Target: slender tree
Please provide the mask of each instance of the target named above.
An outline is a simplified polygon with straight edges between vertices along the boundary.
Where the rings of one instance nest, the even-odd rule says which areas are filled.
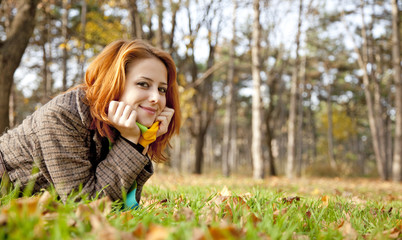
[[[297,88],[299,84],[299,51],[301,30],[302,20],[303,0],[299,0],[299,9],[298,24],[296,38],[296,49],[295,64],[293,69],[291,87],[289,109],[288,136],[287,155],[286,177],[293,178],[294,172],[296,153],[296,135],[297,129],[296,131],[297,121],[297,100],[298,90]]]
[[[373,148],[375,156],[378,173],[382,179],[386,179],[389,177],[387,173],[386,144],[385,137],[386,128],[385,128],[383,119],[380,89],[380,84],[376,77],[375,68],[368,69],[369,66],[375,64],[371,55],[374,49],[369,49],[369,38],[365,24],[364,1],[361,2],[361,11],[362,25],[361,32],[362,44],[361,51],[353,40],[354,51],[358,57],[357,61],[361,70],[362,70],[363,74],[364,93],[367,107],[367,112],[372,140]],[[344,18],[343,19],[345,27],[351,39],[354,39],[350,32]]]
[[[15,71],[19,65],[33,31],[35,24],[35,19],[36,11],[39,0],[22,0],[18,2],[16,14],[11,23],[10,28],[7,32],[5,40],[0,41],[0,108],[0,132],[3,132],[9,125],[9,105],[10,93],[13,82],[13,76]]]
[[[62,34],[63,40],[62,49],[63,53],[62,58],[62,89],[63,91],[67,90],[67,73],[68,75],[67,68],[67,62],[69,57],[68,54],[68,43],[69,39],[68,32],[68,19],[70,4],[70,0],[62,0],[62,8],[64,11],[62,15]]]
[[[156,35],[157,39],[156,42],[156,46],[160,48],[161,49],[163,49],[163,43],[164,39],[163,32],[163,15],[164,11],[163,2],[162,0],[157,0],[156,3],[157,4],[156,8],[158,20],[158,26]]]
[[[85,53],[86,37],[86,33],[87,13],[87,5],[86,0],[81,0],[81,25],[80,40],[81,50],[79,58],[79,64],[81,68],[80,71],[80,80],[84,78],[85,71],[84,70],[84,64],[86,61]]]
[[[393,159],[392,172],[392,179],[395,181],[402,181],[402,88],[401,69],[400,62],[401,64],[400,45],[400,33],[399,12],[397,0],[391,0],[392,6],[392,45],[393,67],[393,72],[394,80],[396,88],[395,103],[396,114],[395,139],[394,155]]]
[[[254,17],[252,31],[252,71],[253,85],[252,108],[252,142],[251,147],[252,151],[253,171],[253,177],[256,179],[262,179],[264,176],[264,164],[262,152],[262,119],[261,96],[261,75],[260,77],[261,62],[259,54],[260,52],[260,37],[261,33],[260,16],[260,4],[259,0],[253,0],[253,7]]]
[[[142,27],[142,23],[139,11],[138,10],[137,0],[129,0],[127,1],[128,5],[128,8],[130,12],[131,28],[131,34],[132,38],[138,39],[142,39],[143,37]]]
[[[223,140],[222,167],[223,175],[228,177],[233,169],[235,161],[236,151],[237,151],[236,144],[236,113],[235,84],[234,80],[235,74],[235,54],[236,32],[236,22],[237,0],[233,0],[232,30],[232,37],[229,48],[229,61],[228,68],[227,83],[228,91],[226,97],[226,102],[224,124]]]

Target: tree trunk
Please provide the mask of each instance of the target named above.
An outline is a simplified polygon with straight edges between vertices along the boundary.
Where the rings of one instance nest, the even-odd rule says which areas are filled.
[[[372,84],[370,84],[370,76],[367,67],[369,63],[367,53],[368,55],[367,37],[366,33],[363,6],[362,7],[362,21],[363,23],[361,32],[363,41],[362,54],[356,44],[353,41],[354,47],[354,51],[358,57],[358,62],[359,66],[363,72],[363,76],[364,92],[366,101],[369,124],[372,137],[372,142],[376,161],[377,169],[379,176],[383,179],[387,179],[386,170],[386,164],[384,140],[384,131],[385,131],[383,122],[382,122],[380,109],[379,86],[375,79],[371,79]],[[351,39],[353,39],[352,35],[348,29],[347,24],[344,20],[344,24]]]
[[[302,93],[304,92],[304,88],[306,80],[306,56],[303,56],[301,64],[300,75],[299,73],[300,82],[297,97],[299,99],[298,103],[297,126],[296,130],[297,144],[296,150],[297,152],[296,157],[297,155],[297,176],[301,176],[302,175],[303,165],[303,145],[304,141],[303,132],[303,121],[304,117],[303,104],[303,98],[301,94]]]
[[[231,135],[236,133],[233,126],[236,120],[235,107],[236,103],[235,94],[234,74],[235,70],[235,62],[234,64],[235,56],[236,28],[235,29],[236,18],[237,0],[233,0],[234,5],[232,19],[232,39],[230,44],[229,55],[228,78],[227,76],[228,86],[228,90],[226,98],[226,103],[224,125],[222,152],[222,171],[224,176],[229,177],[233,168],[235,160],[235,152],[237,148],[235,147],[236,141],[236,135]]]
[[[43,60],[41,73],[42,73],[43,94],[41,98],[41,103],[44,104],[48,102],[52,93],[52,78],[51,73],[49,68],[49,64],[51,61],[51,51],[50,46],[51,44],[49,40],[50,38],[50,33],[49,29],[51,29],[50,14],[50,5],[46,5],[42,8],[44,17],[41,23],[41,42],[40,42],[42,50],[42,60]]]
[[[400,40],[399,32],[400,30],[399,15],[399,11],[397,3],[397,0],[391,0],[392,4],[392,47],[393,71],[394,81],[396,88],[395,100],[396,118],[394,150],[393,162],[392,167],[392,177],[393,181],[402,181],[402,87],[401,70],[400,61],[401,63],[400,46],[399,48]]]
[[[265,124],[266,122],[266,140],[268,151],[268,158],[269,172],[270,176],[276,176],[277,174],[275,163],[275,158],[273,152],[273,142],[275,139],[275,130],[281,127],[277,126],[280,122],[280,118],[276,117],[277,112],[274,113],[274,111],[281,107],[281,99],[280,88],[278,91],[279,80],[281,79],[285,65],[282,61],[284,49],[280,48],[277,55],[275,56],[276,60],[274,66],[267,74],[268,75],[267,84],[269,88],[269,95],[270,99],[266,113]],[[279,100],[275,101],[274,102],[275,96],[279,96]]]
[[[328,127],[327,131],[328,151],[328,157],[330,166],[332,170],[336,170],[336,164],[334,152],[333,133],[333,123],[332,104],[331,98],[332,96],[332,83],[328,82],[327,91],[328,94],[327,99],[327,111]],[[329,77],[329,73],[328,69],[326,69],[326,73],[327,77]]]
[[[10,96],[9,110],[9,114],[10,128],[13,128],[16,124],[16,89],[15,84],[12,84]]]
[[[24,0],[18,5],[17,12],[12,22],[5,41],[0,41],[0,95],[0,133],[2,133],[5,129],[9,127],[9,103],[11,87],[13,82],[13,76],[15,71],[19,65],[22,57],[32,35],[35,24],[35,18],[36,10],[39,0]]]
[[[63,49],[62,64],[62,90],[65,91],[67,90],[67,71],[68,51],[68,43],[69,39],[68,32],[68,17],[70,5],[70,0],[63,0],[62,3],[62,7],[64,10],[64,12],[62,16],[62,28],[63,46],[62,51]]]
[[[177,13],[179,9],[181,4],[181,0],[180,0],[176,3],[172,0],[170,0],[171,9],[172,13],[171,26],[172,26],[170,35],[169,36],[168,46],[168,50],[172,56],[175,50],[174,47],[174,36],[177,23]]]
[[[156,6],[157,10],[158,21],[157,38],[157,47],[161,49],[163,49],[163,10],[164,12],[163,4],[162,0],[158,0],[156,1],[157,7]]]
[[[84,65],[86,61],[85,53],[86,35],[86,23],[87,7],[86,0],[81,0],[82,7],[81,10],[81,33],[80,37],[81,43],[81,52],[79,60],[79,64],[81,68],[80,71],[80,81],[83,81],[85,75],[84,66]]]
[[[137,4],[137,0],[128,0],[129,7],[128,5],[128,7],[130,11],[131,23],[131,32],[132,38],[137,39],[142,39],[143,32],[142,31],[142,23],[141,18],[139,13]]]
[[[259,0],[253,0],[253,7],[254,17],[252,31],[252,71],[253,85],[252,108],[252,145],[253,175],[254,179],[262,179],[264,176],[264,164],[262,152],[262,124],[261,91],[260,92],[261,84],[261,80],[260,71],[261,65],[259,53],[260,51],[260,37],[261,33],[260,16],[260,5]]]
[[[153,24],[152,23],[152,17],[153,15],[151,2],[152,1],[148,0],[146,2],[147,7],[146,16],[146,23],[148,27],[149,31],[148,36],[145,38],[150,41],[151,41],[154,35],[153,33],[154,33],[152,29]]]
[[[299,84],[299,79],[298,74],[299,70],[299,54],[298,54],[300,42],[301,28],[302,20],[301,20],[303,1],[299,0],[299,5],[298,28],[296,38],[296,50],[295,65],[293,69],[292,78],[290,98],[289,112],[288,135],[287,159],[286,174],[287,178],[293,178],[294,172],[294,168],[296,153],[296,135],[297,129],[296,131],[297,113],[297,88]]]

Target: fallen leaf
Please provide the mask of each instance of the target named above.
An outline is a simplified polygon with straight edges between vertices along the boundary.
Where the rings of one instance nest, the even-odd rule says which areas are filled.
[[[321,207],[328,207],[329,201],[329,196],[325,195],[321,197]]]
[[[132,233],[134,237],[135,237],[143,239],[146,233],[146,230],[143,224],[140,222],[136,227]]]
[[[170,233],[170,229],[159,225],[157,225],[151,224],[146,234],[145,240],[162,240],[167,239]]]
[[[402,230],[399,228],[397,227],[395,227],[389,230],[383,231],[383,235],[391,239],[398,239],[401,234],[402,234]]]
[[[347,219],[342,219],[342,220],[341,224],[339,224],[338,228],[341,233],[346,240],[357,239],[358,234],[356,230],[352,227],[352,225],[350,221],[350,216],[347,212],[345,215],[345,218]]]
[[[291,204],[293,201],[300,201],[300,197],[296,196],[292,197],[283,198],[282,201],[285,203]]]
[[[228,190],[227,186],[224,186],[222,190],[218,193],[218,195],[223,196],[232,196],[232,193]]]
[[[112,202],[108,196],[102,198],[91,202],[89,205],[91,208],[99,210],[104,216],[106,216],[111,212],[112,208]]]
[[[217,240],[236,239],[240,239],[243,235],[243,233],[241,229],[239,229],[232,225],[227,225],[229,226],[217,227],[209,227],[208,230],[210,235],[213,240]]]
[[[310,218],[312,214],[310,210],[309,209],[306,213],[306,215],[309,219]]]
[[[186,221],[190,221],[193,220],[195,216],[194,212],[190,208],[186,207],[182,207],[182,208],[175,209],[173,214],[173,218],[177,221],[181,220],[183,217]]]

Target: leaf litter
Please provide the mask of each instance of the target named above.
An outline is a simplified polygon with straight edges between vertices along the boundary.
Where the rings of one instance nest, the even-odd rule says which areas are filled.
[[[215,184],[213,188],[204,184],[211,180],[205,177],[200,178],[200,182],[195,182],[196,177],[182,178],[180,184],[184,186],[195,186],[208,188],[209,192],[198,206],[194,208],[191,197],[181,193],[179,195],[149,194],[145,186],[141,210],[124,211],[116,210],[112,201],[106,197],[87,202],[80,202],[72,207],[73,211],[66,213],[60,210],[66,207],[47,191],[37,196],[14,199],[0,208],[0,226],[12,226],[17,221],[24,219],[36,219],[32,231],[34,238],[45,238],[50,236],[49,230],[54,222],[61,218],[65,218],[69,229],[73,232],[77,229],[86,229],[81,236],[93,236],[97,239],[113,240],[118,239],[142,239],[151,240],[171,238],[180,227],[180,223],[190,223],[191,239],[249,239],[251,235],[263,239],[271,239],[277,236],[271,229],[277,227],[277,231],[284,233],[288,230],[280,225],[288,221],[300,221],[302,225],[296,227],[289,235],[292,239],[309,239],[312,235],[307,232],[313,230],[315,224],[325,230],[331,229],[338,232],[343,239],[355,239],[359,238],[370,239],[400,239],[402,235],[402,223],[400,209],[395,207],[386,207],[384,203],[392,203],[396,206],[401,206],[401,196],[396,191],[401,187],[398,183],[392,191],[387,184],[380,183],[386,187],[381,190],[372,188],[374,192],[382,192],[381,196],[376,195],[375,198],[382,197],[381,206],[372,206],[374,201],[369,200],[370,194],[361,187],[356,191],[350,184],[346,187],[340,184],[332,190],[318,185],[312,186],[299,186],[296,191],[291,191],[293,187],[279,182],[278,177],[271,183],[260,182],[254,183],[246,182],[246,188],[240,188],[230,180],[218,179],[219,184]],[[363,211],[372,216],[374,222],[382,218],[386,220],[392,219],[392,223],[375,232],[363,231],[356,224],[356,214]],[[260,201],[257,189],[267,189],[268,187],[278,192]],[[150,186],[156,186],[161,189],[169,190],[169,181],[158,182],[158,179],[150,182]],[[143,223],[141,219],[148,212],[163,220]],[[341,210],[340,215],[330,219],[322,216],[333,214],[334,208]],[[234,194],[231,189],[242,189]],[[176,183],[175,191],[180,192]],[[319,179],[321,184],[326,181]],[[329,180],[328,186],[334,180]],[[219,185],[221,190],[215,190]],[[291,185],[287,180],[283,181]]]

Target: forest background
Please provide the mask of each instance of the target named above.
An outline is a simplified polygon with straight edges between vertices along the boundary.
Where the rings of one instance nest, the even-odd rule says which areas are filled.
[[[17,125],[27,116],[57,94],[82,81],[88,62],[113,40],[141,38],[169,52],[177,64],[183,120],[180,137],[174,137],[169,154],[172,160],[164,167],[178,172],[215,173],[227,176],[238,174],[260,178],[271,175],[284,175],[290,178],[300,176],[378,177],[385,180],[402,181],[402,96],[400,27],[402,3],[396,0],[263,0],[115,0],[111,1],[77,0],[0,0],[0,132]]]

